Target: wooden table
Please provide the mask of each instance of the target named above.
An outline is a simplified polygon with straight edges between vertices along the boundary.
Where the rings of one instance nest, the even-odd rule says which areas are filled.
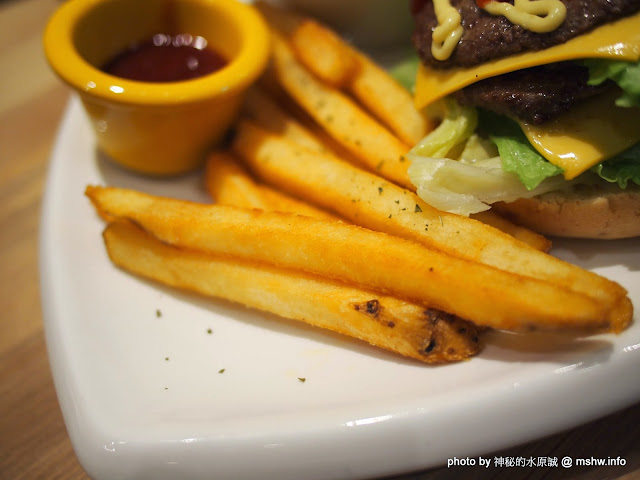
[[[39,217],[48,159],[60,117],[70,95],[49,70],[42,55],[41,34],[47,18],[60,2],[53,0],[0,0],[0,313],[0,479],[81,479],[88,478],[75,456],[65,428],[57,401],[48,364],[39,299],[37,250]],[[602,457],[623,458],[627,465],[592,468],[490,468],[483,471],[476,467],[443,468],[401,477],[405,479],[427,480],[451,478],[536,478],[623,479],[640,478],[640,403],[636,406],[568,432],[526,445],[495,453],[498,457]]]

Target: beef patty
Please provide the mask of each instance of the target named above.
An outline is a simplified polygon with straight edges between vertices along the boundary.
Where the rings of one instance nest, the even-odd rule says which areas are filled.
[[[413,42],[422,61],[434,68],[469,67],[497,58],[526,51],[539,50],[561,43],[603,24],[634,13],[640,10],[640,0],[561,0],[566,6],[567,11],[566,18],[561,26],[549,33],[535,33],[509,22],[505,17],[491,15],[478,7],[475,0],[451,0],[451,4],[461,13],[464,32],[459,43],[449,59],[442,61],[435,60],[431,54],[432,32],[437,25],[433,4],[431,0],[418,0],[413,7],[415,26]]]
[[[453,94],[460,104],[480,107],[501,114],[517,118],[536,125],[546,122],[567,111],[578,102],[602,92],[614,85],[607,83],[596,86],[587,85],[588,74],[587,69],[577,64],[565,62],[526,69],[486,79],[471,85]]]
[[[478,7],[475,0],[451,0],[451,4],[461,13],[464,30],[461,40],[449,59],[442,61],[435,60],[431,54],[432,29],[437,26],[432,0],[415,0],[412,11],[416,24],[413,40],[422,61],[434,68],[471,67],[493,59],[528,51],[540,50],[561,43],[610,21],[630,15],[640,10],[640,0],[561,0],[567,7],[567,16],[562,25],[552,32],[541,34],[532,32],[510,22],[502,16],[491,15]],[[566,63],[535,67],[483,80],[469,86],[456,93],[456,97],[461,104],[480,107],[536,124],[541,124],[565,112],[577,103],[613,86],[609,83],[595,87],[587,84],[588,74],[587,69],[577,64]]]

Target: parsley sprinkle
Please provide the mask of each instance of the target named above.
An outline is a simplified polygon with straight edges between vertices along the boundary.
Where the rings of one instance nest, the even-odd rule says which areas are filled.
[[[417,204],[416,203],[414,211],[415,213],[422,212],[422,211],[421,207]]]
[[[306,378],[302,377],[298,377],[298,380],[303,383],[306,381]]]

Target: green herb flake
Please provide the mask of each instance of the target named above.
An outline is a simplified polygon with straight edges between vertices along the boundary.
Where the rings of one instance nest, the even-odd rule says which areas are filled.
[[[378,187],[379,196],[380,194],[381,196],[383,192],[383,188],[382,187]]]
[[[213,332],[211,328],[208,328],[207,330],[207,334],[211,335]]]
[[[219,374],[223,374],[224,373],[226,369],[224,368],[220,369],[218,372]]]
[[[306,382],[306,378],[304,377],[298,377],[298,380],[302,383]]]
[[[422,211],[421,207],[417,204],[415,206],[414,212],[417,213],[422,212]]]
[[[162,317],[162,313],[160,309],[156,309],[156,317],[158,318]]]

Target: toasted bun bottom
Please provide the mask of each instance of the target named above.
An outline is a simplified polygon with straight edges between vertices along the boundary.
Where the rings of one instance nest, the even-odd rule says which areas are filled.
[[[640,236],[640,188],[634,186],[623,190],[614,185],[576,185],[571,191],[552,192],[529,199],[522,199],[509,203],[502,202],[492,205],[496,211],[514,222],[546,235],[565,237],[600,239],[616,239]]]

